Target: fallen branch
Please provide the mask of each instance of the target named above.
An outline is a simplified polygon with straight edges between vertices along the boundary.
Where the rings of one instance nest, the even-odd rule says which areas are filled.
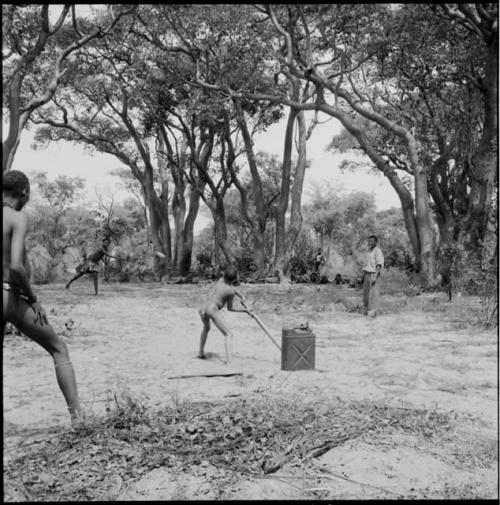
[[[244,375],[240,372],[229,372],[225,373],[223,372],[222,373],[218,373],[196,374],[191,374],[172,376],[168,376],[167,379],[180,379],[198,377],[227,377],[239,375]]]

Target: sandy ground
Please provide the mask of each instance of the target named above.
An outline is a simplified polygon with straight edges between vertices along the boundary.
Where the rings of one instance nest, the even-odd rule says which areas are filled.
[[[498,332],[460,325],[453,316],[461,299],[445,305],[445,295],[432,295],[437,310],[426,313],[409,304],[407,309],[391,313],[389,296],[384,299],[382,314],[374,320],[349,311],[338,300],[340,294],[360,304],[361,292],[337,287],[258,285],[241,286],[255,311],[279,343],[282,329],[307,322],[316,336],[316,371],[282,372],[280,353],[254,320],[244,314],[226,313],[226,317],[235,334],[235,361],[229,366],[223,365],[223,337],[215,328],[210,332],[206,348],[209,359],[196,359],[201,324],[196,309],[210,285],[104,284],[98,297],[94,296],[90,283],[80,279],[67,292],[62,285],[37,286],[37,292],[55,329],[66,337],[75,369],[84,406],[97,414],[103,413],[108,396],[125,388],[157,405],[204,400],[222,400],[260,391],[328,399],[379,400],[391,405],[423,407],[453,413],[463,420],[463,440],[473,440],[490,450],[498,445]],[[463,498],[498,498],[498,457],[495,465],[461,465],[424,441],[407,438],[399,440],[353,440],[314,460],[318,472],[329,473],[328,485],[319,486],[332,498],[446,497],[449,488],[463,487]],[[3,342],[4,451],[27,433],[69,423],[64,402],[56,384],[52,362],[41,348],[24,338],[9,336]],[[178,482],[166,469],[158,468],[138,482],[121,486],[119,499],[210,499],[213,495],[209,477],[218,472],[211,466],[196,470]],[[299,468],[284,466],[273,478],[245,479],[226,490],[226,499],[281,499],[306,497],[318,484]],[[238,371],[241,375],[226,377],[175,379],[168,378],[179,375]],[[465,451],[458,438],[456,451]]]

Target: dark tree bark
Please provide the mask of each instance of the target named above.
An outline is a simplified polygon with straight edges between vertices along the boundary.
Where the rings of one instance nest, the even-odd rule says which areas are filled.
[[[242,207],[244,212],[252,225],[252,230],[254,241],[254,260],[257,269],[255,274],[258,276],[262,275],[265,269],[265,236],[267,220],[265,201],[261,178],[258,169],[251,135],[239,100],[233,99],[237,122],[241,131],[244,142],[246,154],[251,176],[253,197],[257,219],[254,221],[249,218],[247,208],[248,208],[247,197],[241,185],[236,185],[240,193],[242,200]]]

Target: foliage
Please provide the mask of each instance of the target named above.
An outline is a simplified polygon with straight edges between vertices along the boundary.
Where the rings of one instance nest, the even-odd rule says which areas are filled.
[[[32,281],[36,284],[44,284],[53,281],[55,278],[55,272],[54,268],[56,264],[54,257],[50,255],[47,249],[42,245],[38,243],[29,249],[31,277]]]
[[[393,208],[382,211],[376,213],[376,222],[374,228],[374,233],[378,236],[380,245],[383,250],[384,256],[384,264],[386,268],[397,268],[409,272],[414,272],[415,262],[406,232],[402,213],[400,208]]]
[[[77,200],[85,186],[85,180],[80,177],[72,177],[64,175],[57,176],[53,181],[49,181],[46,172],[37,172],[31,175],[31,184],[36,184],[40,193],[42,198],[46,200],[53,207],[62,212],[76,200]]]
[[[68,4],[61,7],[46,5],[16,5],[2,5],[2,56],[3,110],[8,114],[8,134],[3,141],[3,172],[10,170],[19,142],[21,133],[35,112],[50,101],[63,81],[71,64],[72,56],[88,43],[104,37],[111,32],[121,18],[134,11],[135,7],[112,6],[100,13],[99,21],[104,21],[103,26],[96,22],[96,15],[90,20],[76,16],[76,6]]]
[[[450,284],[452,295],[459,293],[463,294],[479,296],[482,308],[481,323],[487,327],[498,325],[498,249],[494,247],[498,240],[494,233],[488,237],[490,243],[482,246],[483,253],[479,256],[476,251],[468,249],[463,243],[444,244],[439,248],[438,257],[444,283]]]
[[[84,188],[84,179],[77,177],[59,176],[53,180],[49,180],[45,172],[37,172],[30,174],[32,187],[32,201],[27,207],[30,223],[30,231],[27,237],[26,243],[32,265],[32,274],[34,282],[39,283],[50,282],[64,275],[63,257],[68,247],[72,245],[79,247],[89,241],[95,222],[92,215],[81,207],[71,206],[79,200],[81,192]]]
[[[65,5],[61,24],[37,49],[36,36],[46,34],[47,7],[3,6],[4,84],[13,83],[15,75],[22,75],[18,109],[40,127],[35,134],[38,145],[62,139],[85,144],[93,149],[115,155],[135,177],[124,182],[143,202],[153,247],[168,253],[168,261],[183,249],[171,244],[169,213],[175,214],[175,238],[191,236],[184,218],[187,193],[199,195],[214,212],[215,236],[244,269],[252,269],[250,250],[262,265],[264,256],[271,262],[281,243],[284,211],[275,219],[281,168],[277,159],[258,157],[259,174],[239,181],[251,201],[246,214],[229,187],[236,184],[243,172],[236,162],[230,171],[228,158],[243,155],[235,113],[236,102],[250,120],[253,135],[282,118],[290,101],[289,83],[296,82],[300,98],[292,107],[319,110],[341,121],[345,129],[329,147],[344,152],[359,146],[375,167],[386,175],[401,198],[404,218],[381,224],[370,195],[356,194],[344,198],[333,190],[304,210],[320,244],[335,243],[335,253],[354,260],[367,231],[382,233],[388,265],[421,271],[434,277],[435,242],[431,216],[437,222],[443,247],[479,250],[484,241],[497,179],[497,101],[498,31],[495,25],[499,8],[494,4],[443,4],[439,6],[406,4],[228,5],[222,10],[208,5],[139,5],[127,12],[124,6],[110,6],[99,21],[116,21],[98,30],[96,16],[71,22]],[[52,256],[69,240],[72,233],[55,213],[47,247]],[[52,194],[51,207],[65,207],[73,196],[64,192],[65,180],[58,181],[58,188],[49,188],[42,178],[39,185]],[[262,200],[252,193],[259,175],[263,181],[266,204],[264,211],[256,204]],[[41,89],[51,91],[34,109],[22,108]],[[264,255],[261,251],[262,235],[274,225],[278,239],[273,245],[266,234]],[[13,110],[12,93],[4,85],[3,105]],[[384,230],[394,230],[405,225],[410,240]],[[115,222],[120,237],[130,232],[126,223]],[[62,50],[73,47],[61,66],[56,61]],[[295,255],[308,263],[306,250]],[[82,32],[93,34],[89,40],[82,39]],[[228,154],[231,137],[235,153]],[[17,139],[9,139],[13,153]]]
[[[139,202],[133,198],[127,200],[122,204],[109,204],[108,208],[94,209],[78,204],[78,192],[84,188],[82,179],[62,176],[50,182],[45,173],[32,174],[31,179],[36,185],[33,191],[33,200],[27,208],[30,222],[30,230],[26,243],[32,269],[32,278],[35,283],[44,283],[64,279],[73,274],[76,266],[81,260],[83,252],[89,254],[99,248],[108,228],[111,232],[112,245],[109,253],[116,257],[106,262],[104,271],[106,278],[124,281],[132,279],[144,279],[145,275],[153,275],[152,251],[147,232],[144,211]]]
[[[324,248],[328,246],[337,251],[345,260],[349,257],[357,258],[367,236],[374,233],[376,225],[375,212],[375,203],[373,194],[356,191],[344,195],[330,186],[325,186],[321,188],[317,187],[312,197],[312,203],[304,207],[305,223],[311,227],[319,239],[320,245]]]

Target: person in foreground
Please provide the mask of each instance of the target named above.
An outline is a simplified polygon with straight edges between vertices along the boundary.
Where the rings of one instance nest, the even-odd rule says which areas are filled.
[[[213,290],[211,291],[205,304],[200,308],[199,313],[203,323],[203,327],[200,338],[200,346],[198,358],[205,359],[206,357],[204,350],[208,334],[210,330],[210,320],[212,320],[217,328],[221,331],[225,338],[226,365],[232,361],[233,337],[233,333],[227,326],[220,312],[226,303],[229,311],[236,312],[244,312],[248,313],[248,309],[233,309],[233,303],[234,295],[244,300],[243,296],[233,287],[239,285],[237,269],[232,265],[228,265],[225,270],[223,277],[216,284]]]
[[[381,249],[377,246],[378,240],[377,235],[372,235],[368,237],[368,251],[365,265],[363,269],[363,302],[365,315],[372,317],[376,317],[380,294],[380,279],[381,271],[384,265],[384,258]]]
[[[46,350],[53,357],[57,381],[66,401],[73,425],[82,421],[82,417],[75,375],[66,344],[55,332],[53,328],[49,323],[45,312],[33,292],[29,281],[30,273],[30,268],[25,249],[25,241],[28,230],[28,219],[25,213],[20,212],[29,200],[30,194],[30,188],[29,181],[25,174],[19,171],[11,171],[3,176],[3,332],[4,336],[6,322],[11,323],[19,330]]]

